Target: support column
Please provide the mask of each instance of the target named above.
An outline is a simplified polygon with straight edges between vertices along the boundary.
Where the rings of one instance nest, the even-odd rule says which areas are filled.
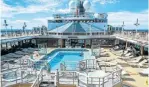
[[[35,39],[35,43],[38,48],[37,44],[38,46],[38,39]]]
[[[8,49],[8,46],[6,42],[6,49]]]
[[[21,46],[21,42],[19,40],[18,42],[18,46]]]
[[[61,39],[61,48],[63,48],[63,39]]]
[[[86,39],[84,39],[84,48],[86,48]]]
[[[1,44],[1,50],[3,47],[2,42]]]
[[[59,45],[59,39],[57,39],[57,48]]]
[[[141,56],[143,56],[144,52],[143,54],[144,48],[141,44],[140,50],[141,52]]]
[[[57,79],[56,84],[57,82],[57,87],[59,87],[59,73],[57,68]]]
[[[125,49],[127,49],[128,45],[127,39],[126,42]]]
[[[92,48],[92,39],[90,39],[90,44]]]
[[[24,42],[23,44],[23,39],[21,42],[21,46],[23,46]]]

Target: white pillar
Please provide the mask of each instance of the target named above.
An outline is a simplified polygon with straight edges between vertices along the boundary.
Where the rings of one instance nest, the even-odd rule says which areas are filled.
[[[104,36],[106,34],[105,30],[106,26],[104,24]]]

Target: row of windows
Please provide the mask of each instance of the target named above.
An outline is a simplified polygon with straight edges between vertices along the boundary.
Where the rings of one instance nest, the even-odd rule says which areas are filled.
[[[90,35],[90,33],[58,33],[58,35]],[[92,35],[104,35],[104,32],[95,32],[97,33],[92,33]],[[57,33],[47,33],[50,35],[57,35]]]
[[[106,20],[53,20],[51,21],[47,21],[50,23],[64,23],[75,22],[79,23],[77,22],[81,22],[84,23],[82,22],[87,23],[94,23],[92,22],[97,23],[104,23],[108,21]]]

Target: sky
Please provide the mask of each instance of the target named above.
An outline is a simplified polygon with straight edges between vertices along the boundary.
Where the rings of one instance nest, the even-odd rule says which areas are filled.
[[[7,20],[8,26],[9,29],[11,26],[15,29],[22,29],[23,24],[25,21],[27,25],[27,29],[32,29],[32,27],[42,26],[43,25],[48,26],[47,21],[49,19],[51,19],[53,14],[60,13],[68,13],[69,11],[69,5],[68,5],[70,0],[0,0],[1,18],[1,29],[4,29],[3,23],[4,25],[4,20]],[[136,27],[134,25],[138,17],[140,25],[139,24],[138,29],[148,29],[148,0],[89,0],[91,4],[90,11],[89,9],[90,12],[99,13],[107,13],[108,15],[108,24],[115,26],[121,26],[124,20],[125,24],[125,29],[135,29]]]

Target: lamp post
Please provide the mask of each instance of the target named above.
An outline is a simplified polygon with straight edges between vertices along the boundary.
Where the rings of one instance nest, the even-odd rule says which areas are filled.
[[[137,17],[137,20],[135,24],[134,24],[136,27],[135,31],[136,29],[136,37],[137,35],[137,29],[140,24],[139,25],[138,19]]]
[[[123,20],[122,29],[122,36],[124,33],[124,27],[125,25]]]
[[[106,34],[105,30],[106,26],[104,24],[104,36]]]
[[[25,35],[25,28],[27,27],[26,22],[24,22],[23,28],[23,32]]]
[[[8,25],[6,20],[4,20],[4,24],[6,31],[6,35],[8,35],[7,28]]]
[[[11,26],[11,33],[13,36],[13,32],[12,27],[14,26]]]

